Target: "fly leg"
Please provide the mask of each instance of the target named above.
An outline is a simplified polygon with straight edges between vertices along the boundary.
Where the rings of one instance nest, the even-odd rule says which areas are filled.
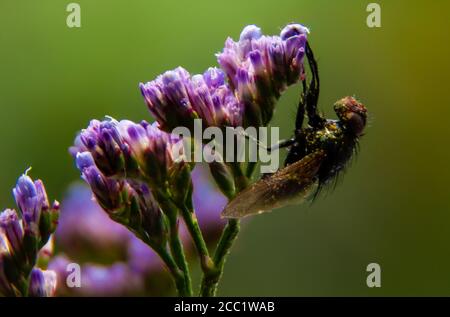
[[[302,129],[305,113],[306,96],[308,91],[308,89],[306,83],[306,79],[302,80],[302,88],[303,90],[300,96],[300,99],[298,105],[296,114],[295,129],[296,131],[300,131]]]
[[[291,146],[295,143],[295,138],[291,138],[291,139],[282,140],[276,144],[275,144],[268,148],[266,148],[269,153],[273,151],[277,150]]]
[[[247,139],[257,144],[259,148],[263,148],[267,153],[271,153],[273,151],[288,147],[294,144],[295,142],[295,138],[294,138],[283,140],[269,147],[262,143],[256,138],[253,136],[248,134],[243,131],[241,131],[241,135],[245,137]],[[250,162],[247,164],[246,171],[246,175],[249,179],[251,177],[257,165],[257,162]],[[264,177],[270,175],[270,173],[267,173],[262,176]]]
[[[279,141],[279,142],[275,144],[268,147],[256,138],[254,136],[250,135],[243,131],[241,131],[240,134],[249,140],[250,140],[256,143],[259,147],[264,149],[269,153],[276,150],[288,147],[294,144],[295,142],[295,138],[288,139]]]
[[[309,125],[317,129],[323,127],[325,120],[319,113],[317,107],[318,107],[318,103],[320,87],[320,83],[317,63],[314,57],[314,55],[308,41],[307,40],[306,47],[306,54],[308,61],[309,67],[311,71],[311,78],[309,86],[304,94],[305,106],[309,121]]]

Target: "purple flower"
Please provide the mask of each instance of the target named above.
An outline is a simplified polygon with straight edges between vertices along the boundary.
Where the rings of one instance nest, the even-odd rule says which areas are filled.
[[[55,237],[59,250],[65,253],[68,257],[59,256],[52,259],[49,265],[49,269],[56,271],[58,276],[58,294],[65,295],[71,294],[93,296],[109,295],[114,296],[133,295],[140,294],[165,295],[170,283],[162,262],[153,250],[140,240],[124,227],[109,219],[99,205],[91,199],[91,193],[87,187],[80,185],[76,185],[71,189],[63,202],[60,221]],[[213,185],[213,181],[205,164],[200,164],[192,171],[194,187],[193,201],[197,218],[207,243],[211,243],[218,238],[225,223],[219,214],[228,201]],[[65,281],[67,277],[67,265],[72,262],[81,263],[82,259],[91,264],[81,264],[82,280],[82,288],[65,288]],[[191,243],[191,239],[184,223],[180,222],[181,237],[190,255],[194,254],[194,247]],[[119,263],[113,269],[106,265],[93,264],[97,261],[103,263]],[[130,279],[131,285],[125,286],[126,279]],[[127,269],[119,269],[126,264]]]
[[[170,132],[175,128],[181,126],[187,127],[192,130],[194,121],[192,119],[201,118],[206,126],[238,126],[241,122],[241,107],[233,92],[229,88],[225,81],[224,73],[220,69],[214,68],[208,69],[204,74],[191,76],[185,69],[179,67],[174,70],[166,72],[158,77],[153,81],[140,85],[141,92],[144,97],[150,111],[163,130]]]
[[[220,66],[226,73],[232,87],[237,93],[238,98],[244,108],[244,125],[266,125],[271,119],[275,103],[280,96],[282,91],[288,86],[300,80],[303,74],[303,60],[305,52],[307,29],[299,24],[288,24],[281,32],[281,36],[264,36],[259,28],[253,25],[245,27],[241,34],[238,43],[229,38],[225,41],[225,47],[222,52],[217,55]]]
[[[23,242],[24,232],[21,220],[19,218],[16,211],[11,209],[7,209],[0,214],[0,232],[4,233],[5,237],[10,244],[12,253],[22,259],[24,255]]]
[[[112,213],[119,210],[124,207],[124,203],[122,199],[122,193],[127,190],[126,184],[122,181],[120,181],[107,177],[98,169],[90,152],[77,153],[76,160],[76,164],[79,170],[81,171],[83,179],[89,184],[94,194],[97,201],[107,212]]]
[[[106,176],[125,175],[127,164],[130,164],[129,150],[128,145],[124,143],[123,139],[119,132],[118,127],[119,122],[109,117],[108,119],[104,121],[92,120],[87,128],[82,130],[75,140],[75,144],[70,150],[74,156],[81,152],[90,152],[97,166]]]
[[[146,233],[145,236],[152,242],[157,245],[165,245],[168,237],[168,227],[165,216],[152,194],[149,187],[146,184],[131,182],[131,186],[134,190],[136,194],[139,206],[138,206],[141,216],[141,228]]]
[[[33,181],[28,175],[24,174],[18,179],[16,187],[13,190],[13,194],[22,216],[24,233],[37,241],[39,247],[42,247],[47,241],[50,235],[56,228],[59,212],[59,203],[56,201],[50,206],[46,191],[43,182],[40,180]]]
[[[38,233],[39,220],[43,209],[49,209],[49,204],[45,188],[42,181],[38,180],[34,182],[28,175],[24,174],[18,179],[16,187],[13,190],[14,197],[23,217],[25,226],[25,230],[30,231],[36,236]]]
[[[7,209],[0,213],[0,295],[11,296],[26,295],[26,290],[24,290],[23,283],[28,280],[32,270],[38,259],[38,253],[48,242],[51,235],[56,228],[59,212],[59,203],[55,201],[51,207],[50,207],[44,185],[40,180],[34,181],[25,174],[18,179],[16,187],[12,190],[21,214],[20,216],[15,210]],[[42,289],[37,286],[38,272],[32,277],[29,287],[38,294],[49,294],[51,288]],[[31,282],[36,282],[32,286]],[[45,285],[41,283],[42,288]],[[44,274],[46,278],[48,274]],[[46,284],[49,280],[45,280]]]
[[[34,297],[49,297],[54,296],[56,288],[57,280],[57,276],[55,272],[50,270],[44,271],[38,268],[34,268],[31,273],[30,279],[29,290],[29,296]]]
[[[187,86],[190,80],[190,75],[182,66],[158,76],[154,81],[145,84],[141,83],[140,86],[141,92],[144,97],[150,111],[160,124],[162,129],[169,131],[178,126],[185,126],[190,127],[192,124],[191,120],[197,117],[188,97]]]
[[[136,161],[143,179],[159,185],[164,184],[167,180],[167,174],[170,168],[176,163],[182,163],[184,155],[181,139],[173,135],[160,130],[157,123],[151,124],[143,121],[139,124],[124,120],[119,123],[118,128],[127,145],[129,146],[132,156]],[[175,148],[176,144],[181,145]]]
[[[210,68],[202,75],[196,75],[192,77],[188,87],[188,93],[194,109],[200,118],[202,118],[207,126],[215,126],[219,127],[228,126],[232,126],[236,127],[241,125],[242,112],[242,108],[234,94],[229,88],[225,81],[225,76],[221,69],[214,68]]]
[[[119,189],[122,183],[118,182],[108,181],[109,178],[120,179],[124,180],[129,179],[144,181],[160,185],[166,182],[168,170],[176,163],[180,162],[184,157],[183,147],[180,138],[160,130],[156,124],[150,124],[144,121],[137,123],[127,120],[117,121],[111,118],[101,122],[93,120],[88,128],[81,132],[75,141],[75,146],[71,148],[71,153],[75,155],[77,168],[83,173],[83,178],[97,190],[95,194],[99,196],[100,202],[110,209],[117,208],[117,205],[105,203],[113,203],[111,194]],[[115,204],[120,202],[114,201]]]
[[[7,263],[4,263],[9,260],[11,255],[10,252],[10,247],[9,242],[5,234],[0,230],[0,295],[7,296],[14,296],[15,293],[6,273],[6,269]]]
[[[85,152],[77,154],[76,163],[82,174],[83,179],[89,184],[96,200],[99,204],[108,214],[110,218],[126,226],[134,232],[141,239],[150,239],[152,243],[164,244],[166,240],[166,231],[167,229],[164,217],[148,186],[137,180],[119,180],[107,177],[97,168],[90,152]]]

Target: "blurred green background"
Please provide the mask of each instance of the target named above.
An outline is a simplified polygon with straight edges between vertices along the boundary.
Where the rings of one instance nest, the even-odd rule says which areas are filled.
[[[342,96],[354,94],[366,104],[370,112],[370,126],[361,143],[361,152],[337,189],[310,206],[295,206],[253,218],[245,227],[227,264],[220,295],[333,295],[450,295],[450,273],[449,130],[450,104],[448,75],[450,71],[449,52],[450,6],[447,1],[376,1],[381,5],[382,28],[368,28],[366,22],[368,1],[283,0],[271,1],[144,1],[80,0],[82,25],[79,30],[66,27],[66,5],[72,1],[39,0],[35,1],[0,0],[0,133],[1,137],[0,174],[0,209],[13,205],[11,190],[17,177],[29,166],[33,166],[32,176],[44,179],[51,196],[61,198],[67,186],[79,176],[67,151],[77,131],[86,126],[89,120],[107,115],[135,120],[151,119],[138,90],[138,82],[151,80],[161,72],[182,65],[194,74],[216,64],[214,53],[220,51],[227,36],[237,37],[246,24],[258,24],[266,34],[277,34],[286,23],[294,21],[304,23],[311,28],[310,39],[319,61],[322,83],[320,104],[324,112],[332,116],[332,103]],[[282,133],[286,138],[291,133],[299,89],[293,87],[281,98],[273,125],[282,127]],[[366,266],[372,262],[380,263],[382,270],[382,288],[370,289],[366,286]]]

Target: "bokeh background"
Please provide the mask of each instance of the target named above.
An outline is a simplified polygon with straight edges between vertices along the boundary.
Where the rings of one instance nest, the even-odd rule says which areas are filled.
[[[367,105],[371,115],[370,126],[361,143],[361,152],[337,189],[311,205],[294,206],[254,218],[245,226],[227,264],[220,295],[288,295],[313,296],[450,295],[450,222],[449,181],[450,141],[449,52],[450,6],[447,1],[377,1],[382,7],[382,27],[370,29],[366,24],[368,1],[285,0],[215,1],[80,0],[82,25],[79,30],[66,27],[66,6],[70,1],[39,0],[0,0],[0,209],[13,205],[11,190],[17,177],[29,166],[33,166],[32,176],[44,179],[51,197],[62,198],[69,184],[80,178],[67,151],[78,130],[86,126],[89,120],[107,115],[134,120],[151,119],[139,92],[138,82],[151,80],[161,72],[182,65],[193,73],[201,72],[211,65],[217,65],[214,54],[221,49],[227,36],[237,37],[246,24],[258,24],[266,34],[277,34],[286,23],[294,21],[304,23],[311,28],[310,40],[318,58],[322,82],[320,103],[323,111],[332,116],[332,102],[345,95],[355,95]],[[291,135],[299,87],[292,87],[279,102],[273,125],[280,127],[284,137]],[[370,289],[366,286],[366,266],[372,262],[380,263],[382,270],[382,288]]]

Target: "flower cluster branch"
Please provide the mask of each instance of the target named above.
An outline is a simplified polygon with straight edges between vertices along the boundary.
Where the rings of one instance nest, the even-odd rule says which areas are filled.
[[[290,85],[304,78],[303,62],[308,29],[298,24],[289,24],[281,31],[280,36],[264,36],[258,27],[252,25],[244,28],[238,41],[227,39],[224,50],[216,56],[221,68],[209,68],[204,74],[192,75],[182,67],[166,72],[150,82],[139,85],[147,106],[156,121],[153,125],[146,122],[117,121],[111,118],[101,121],[93,120],[77,137],[71,150],[84,180],[88,183],[97,202],[113,220],[123,225],[154,250],[163,260],[175,283],[180,296],[193,296],[192,283],[183,245],[179,236],[179,220],[183,219],[195,245],[204,275],[200,291],[203,296],[215,295],[227,256],[239,231],[239,220],[230,220],[224,230],[214,255],[210,255],[192,204],[193,183],[190,176],[194,164],[178,159],[184,155],[175,157],[172,148],[181,138],[170,133],[179,126],[194,130],[194,119],[201,119],[206,127],[255,127],[266,126],[272,118],[275,105],[282,92]],[[210,166],[212,176],[223,193],[230,199],[247,186],[252,173],[244,170],[242,163],[224,163],[212,162]]]
[[[46,297],[54,295],[56,284],[56,272],[42,270],[36,266],[40,250],[46,250],[47,243],[51,245],[51,236],[57,226],[59,214],[59,204],[56,200],[50,205],[44,185],[41,180],[33,181],[28,175],[24,174],[18,179],[17,184],[13,191],[18,210],[7,209],[0,213],[0,295],[7,296],[25,296]]]

